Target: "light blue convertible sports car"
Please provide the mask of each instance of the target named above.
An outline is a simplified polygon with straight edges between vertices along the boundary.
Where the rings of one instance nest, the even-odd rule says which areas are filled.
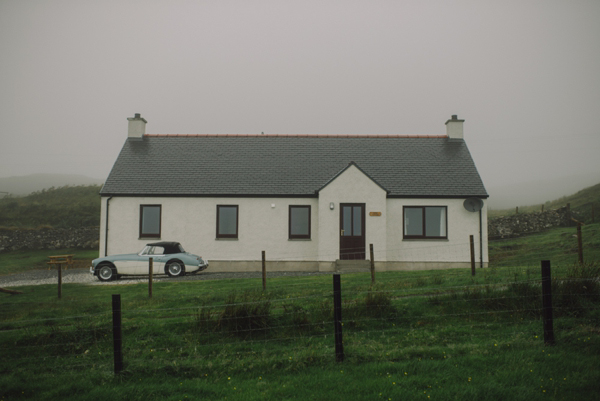
[[[158,242],[147,244],[141,252],[134,254],[113,255],[93,260],[90,270],[91,274],[97,276],[100,281],[107,281],[112,280],[124,275],[149,275],[149,259],[153,258],[153,274],[166,274],[172,277],[177,277],[185,275],[187,273],[196,273],[205,270],[208,266],[208,262],[199,256],[185,252],[180,243],[176,242]]]

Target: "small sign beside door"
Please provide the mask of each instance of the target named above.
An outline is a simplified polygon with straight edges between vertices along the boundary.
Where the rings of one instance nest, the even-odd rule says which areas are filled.
[[[381,216],[381,212],[369,212],[369,215],[372,216]]]

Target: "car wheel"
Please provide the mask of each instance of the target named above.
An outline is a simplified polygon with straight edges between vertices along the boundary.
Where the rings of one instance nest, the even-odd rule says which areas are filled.
[[[98,274],[98,279],[101,281],[108,281],[112,280],[116,277],[115,270],[109,265],[103,265],[99,267]]]
[[[176,277],[183,276],[185,272],[185,269],[183,263],[179,261],[172,261],[167,264],[167,265],[165,269],[167,274],[171,277]]]

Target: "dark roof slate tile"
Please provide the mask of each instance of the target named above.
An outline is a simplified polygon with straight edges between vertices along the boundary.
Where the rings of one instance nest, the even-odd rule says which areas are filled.
[[[210,196],[221,195],[244,196],[312,196],[337,174],[353,162],[370,177],[389,191],[389,197],[463,197],[470,196],[487,197],[487,193],[464,141],[444,137],[306,136],[147,136],[141,141],[126,141],[101,192],[104,196],[139,196],[150,195],[173,196]]]

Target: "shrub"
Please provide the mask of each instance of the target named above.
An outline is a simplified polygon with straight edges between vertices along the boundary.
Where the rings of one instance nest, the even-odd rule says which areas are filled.
[[[215,330],[216,322],[213,318],[214,314],[213,313],[213,309],[207,306],[201,306],[196,313],[195,317],[196,325],[196,330],[201,333],[204,333]]]
[[[376,291],[370,290],[365,298],[364,303],[367,314],[370,317],[388,317],[393,314],[394,310],[389,292],[380,291]]]
[[[348,323],[348,327],[358,328],[362,325],[367,324],[377,324],[379,320],[383,324],[383,320],[396,318],[396,309],[392,304],[392,299],[390,293],[386,291],[378,291],[371,287],[364,298],[352,302],[343,306],[342,317],[344,324]]]
[[[238,297],[235,292],[228,296],[225,308],[218,318],[218,328],[222,329],[228,332],[245,337],[266,332],[269,328],[270,312],[271,304],[269,300],[249,293],[243,293],[238,302]]]
[[[580,315],[589,303],[597,303],[600,299],[600,264],[595,262],[584,264],[576,264],[569,267],[565,279],[554,279],[552,289],[554,301],[554,305],[562,310],[568,310],[567,312],[572,315]]]

